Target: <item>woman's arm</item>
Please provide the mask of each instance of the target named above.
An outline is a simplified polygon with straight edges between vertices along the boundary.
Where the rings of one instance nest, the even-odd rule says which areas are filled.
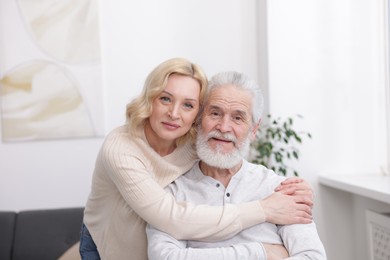
[[[293,224],[308,224],[312,222],[312,215],[311,207],[304,203],[308,199],[304,196],[300,195],[286,195],[280,192],[276,192],[259,202],[261,203],[265,216],[265,222],[269,222],[275,224],[282,224],[286,225]]]
[[[111,179],[130,208],[148,223],[180,240],[193,240],[214,241],[228,238],[246,228],[263,222],[267,219],[271,221],[276,218],[280,223],[306,223],[311,222],[310,207],[305,208],[301,200],[291,196],[285,195],[284,200],[279,194],[275,193],[262,202],[256,201],[234,205],[230,204],[218,207],[203,205],[196,205],[184,202],[179,203],[157,183],[153,176],[146,168],[142,158],[131,156],[122,149],[129,149],[110,145],[109,149],[104,149],[100,155],[99,159]],[[283,203],[284,207],[276,209],[269,204]]]

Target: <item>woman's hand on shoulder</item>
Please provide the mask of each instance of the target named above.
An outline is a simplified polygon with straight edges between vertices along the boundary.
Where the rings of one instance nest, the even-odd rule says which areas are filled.
[[[311,207],[313,207],[314,203],[314,192],[311,186],[308,182],[301,178],[295,177],[291,177],[293,178],[287,178],[285,181],[281,182],[279,186],[275,188],[275,191],[278,192],[282,193],[286,195],[289,195],[302,197],[301,199],[301,203],[303,203]]]
[[[264,211],[265,217],[265,221],[275,224],[281,224],[285,225],[294,224],[307,224],[312,222],[312,208],[303,202],[306,202],[306,197],[301,195],[295,195],[293,196],[284,194],[280,192],[275,192],[270,195],[264,199],[260,201],[260,203]]]

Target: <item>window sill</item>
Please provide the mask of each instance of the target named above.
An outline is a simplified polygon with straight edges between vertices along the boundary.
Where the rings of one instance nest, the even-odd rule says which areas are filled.
[[[337,175],[328,175],[319,177],[319,183],[323,185],[362,196],[372,199],[390,204],[390,176],[374,175],[366,175],[342,174]]]

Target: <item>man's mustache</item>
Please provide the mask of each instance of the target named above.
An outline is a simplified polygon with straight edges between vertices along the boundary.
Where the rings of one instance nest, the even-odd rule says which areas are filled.
[[[212,138],[220,139],[233,142],[233,143],[235,146],[237,142],[237,138],[233,135],[228,133],[224,134],[218,131],[213,131],[207,134],[207,138],[208,140]]]

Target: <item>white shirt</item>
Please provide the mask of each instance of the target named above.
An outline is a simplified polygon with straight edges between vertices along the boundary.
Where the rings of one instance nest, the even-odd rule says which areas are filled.
[[[229,239],[217,242],[207,242],[183,240],[179,241],[165,233],[151,227],[147,226],[148,246],[148,254],[149,260],[176,259],[211,259],[215,260],[222,259],[267,259],[266,254],[261,243],[284,244],[288,251],[291,259],[326,259],[324,247],[317,233],[315,224],[276,225],[271,223],[263,223],[246,229]],[[232,204],[255,200],[262,200],[274,192],[274,188],[285,178],[262,166],[252,164],[244,160],[242,167],[231,179],[226,189],[217,179],[203,175],[197,162],[192,169],[166,188],[176,197],[177,201],[191,201],[197,204],[222,205],[228,203]]]

